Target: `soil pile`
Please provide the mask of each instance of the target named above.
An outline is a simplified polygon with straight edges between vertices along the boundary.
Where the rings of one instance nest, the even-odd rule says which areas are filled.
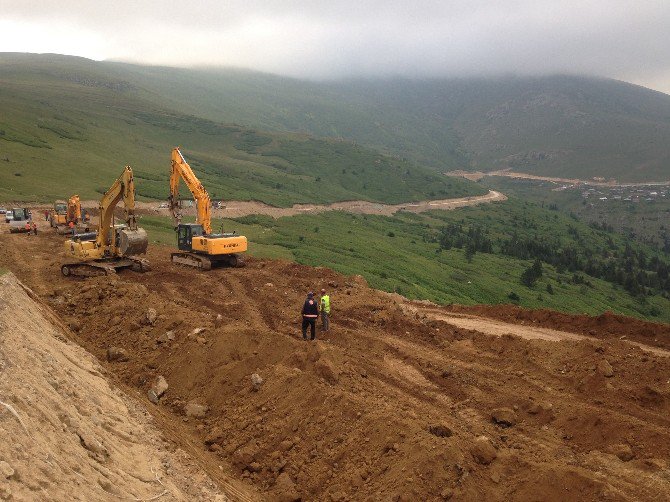
[[[5,251],[0,264],[14,268],[71,327],[71,338],[95,354],[118,382],[147,401],[147,406],[169,438],[197,457],[209,475],[218,481],[234,476],[269,499],[282,500],[612,500],[664,499],[670,491],[668,460],[670,456],[670,360],[618,340],[589,339],[566,342],[531,341],[511,335],[494,337],[407,312],[401,300],[368,288],[363,279],[287,262],[253,260],[243,269],[220,269],[205,273],[171,266],[168,249],[152,248],[149,254],[153,269],[146,274],[121,273],[118,277],[67,280],[58,275],[59,255],[51,256],[48,249],[61,245],[55,236],[44,234],[36,247],[26,236],[0,235]],[[330,334],[319,333],[315,343],[300,340],[298,315],[307,290],[329,289],[333,310]]]

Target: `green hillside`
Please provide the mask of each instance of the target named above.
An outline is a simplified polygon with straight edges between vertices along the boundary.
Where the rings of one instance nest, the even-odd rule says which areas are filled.
[[[515,303],[532,308],[546,308],[575,313],[599,314],[608,310],[631,316],[670,322],[670,264],[666,256],[644,245],[631,244],[621,235],[592,227],[561,213],[515,199],[501,203],[419,215],[401,212],[392,217],[369,216],[335,212],[281,218],[277,220],[261,215],[222,221],[224,229],[237,231],[247,236],[253,244],[249,252],[257,256],[287,259],[315,266],[326,266],[346,274],[362,274],[375,288],[398,292],[410,298],[431,300],[441,303],[483,304]],[[171,223],[167,218],[143,216],[141,225],[149,231],[152,242],[174,245],[175,237]],[[524,284],[522,278],[536,260],[540,262],[541,276]]]
[[[536,174],[589,178],[594,176],[613,177],[623,181],[664,180],[670,178],[670,96],[619,81],[571,76],[553,76],[532,78],[462,79],[399,79],[310,82],[242,70],[182,69],[92,61],[80,58],[50,55],[1,54],[0,59],[0,79],[7,83],[43,81],[76,83],[82,86],[102,85],[119,90],[126,96],[144,100],[158,107],[219,122],[241,124],[263,130],[304,132],[321,137],[343,138],[441,170],[510,168]]]
[[[275,205],[312,202],[321,203],[358,199],[394,203],[432,198],[458,197],[486,193],[479,185],[449,178],[433,170],[402,159],[382,155],[371,149],[345,141],[285,133],[265,133],[172,110],[168,97],[162,103],[159,95],[150,93],[116,76],[114,71],[89,71],[92,63],[80,58],[53,57],[45,67],[26,67],[19,58],[0,55],[0,200],[51,200],[77,193],[84,198],[99,198],[127,163],[132,165],[137,179],[138,195],[148,199],[165,199],[167,195],[170,153],[173,146],[182,145],[184,154],[213,198],[258,200]]]

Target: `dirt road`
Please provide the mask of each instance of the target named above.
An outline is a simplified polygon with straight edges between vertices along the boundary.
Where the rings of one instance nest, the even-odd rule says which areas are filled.
[[[602,181],[597,179],[585,180],[573,178],[566,178],[542,176],[512,171],[509,169],[490,171],[486,172],[480,171],[464,171],[460,170],[444,173],[449,176],[462,177],[473,181],[477,181],[487,176],[492,176],[507,177],[517,179],[525,179],[543,181],[548,181],[556,183],[579,185],[585,185],[607,187],[624,187],[647,186],[666,186],[670,185],[670,181],[643,182],[633,183],[620,183],[615,180]]]
[[[167,248],[152,247],[148,253],[154,269],[144,274],[122,273],[117,276],[68,281],[59,274],[62,238],[46,232],[36,236],[0,233],[0,266],[15,271],[70,328],[68,336],[94,354],[119,386],[146,402],[154,420],[173,447],[191,453],[210,477],[221,484],[232,477],[268,499],[285,500],[506,500],[664,500],[670,492],[670,358],[650,353],[601,331],[595,322],[592,336],[555,341],[518,337],[516,327],[504,326],[511,334],[496,336],[458,326],[404,308],[404,300],[368,288],[363,279],[282,261],[252,260],[242,269],[216,269],[206,273],[171,266]],[[298,314],[307,290],[329,289],[333,308],[331,333],[319,333],[315,343],[300,340]],[[158,405],[148,404],[147,391],[160,374],[170,386]],[[106,362],[106,351],[112,345],[124,348],[130,356],[126,362]],[[198,417],[185,413],[188,405],[199,404],[205,409]],[[262,383],[253,384],[252,374],[262,377]]]
[[[403,306],[414,314],[418,313],[424,315],[429,319],[442,321],[457,327],[497,336],[512,335],[531,340],[543,340],[556,342],[561,341],[582,341],[594,338],[581,334],[533,325],[527,325],[510,323],[495,319],[470,314],[450,312],[443,309],[428,307],[418,304],[409,302]],[[670,357],[670,351],[653,345],[632,340],[626,340],[624,335],[620,335],[619,339],[644,350],[661,356]]]
[[[343,211],[361,214],[385,215],[389,216],[399,211],[405,211],[418,213],[436,209],[442,209],[446,210],[469,206],[507,200],[506,196],[500,192],[491,190],[486,195],[459,198],[414,202],[392,205],[383,204],[366,201],[346,201],[326,205],[306,204],[296,204],[289,208],[281,208],[254,201],[225,201],[226,207],[222,209],[213,209],[213,215],[217,217],[233,218],[256,214],[266,215],[276,218],[307,213],[318,213],[328,211]],[[170,216],[169,209],[160,207],[162,202],[136,202],[136,208],[140,212]],[[82,207],[89,208],[97,208],[98,201],[82,201]],[[43,204],[33,204],[28,207],[44,210],[48,207]],[[184,214],[195,215],[195,208],[184,208]],[[21,208],[26,204],[21,202]]]

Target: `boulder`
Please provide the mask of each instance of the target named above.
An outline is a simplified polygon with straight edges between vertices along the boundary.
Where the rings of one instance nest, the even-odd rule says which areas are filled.
[[[168,384],[166,380],[163,376],[158,376],[151,388],[148,392],[148,397],[151,402],[155,404],[159,402],[160,398],[168,389]]]
[[[111,362],[125,362],[129,360],[128,354],[126,350],[122,348],[112,346],[107,349],[107,360]]]
[[[453,435],[453,431],[448,427],[444,425],[440,424],[437,424],[428,426],[428,432],[433,435],[439,437],[450,437]]]
[[[15,471],[9,463],[3,460],[4,461],[0,461],[0,474],[3,478],[8,479],[15,475]]]
[[[209,410],[207,406],[198,403],[194,401],[190,401],[192,402],[187,403],[184,409],[186,416],[197,418],[204,418]]]
[[[600,374],[607,378],[610,378],[614,376],[614,372],[612,367],[610,363],[606,359],[602,359],[598,364],[597,368]]]
[[[502,407],[504,408],[497,408],[493,410],[491,416],[493,421],[497,424],[503,427],[510,427],[515,425],[517,421],[516,413],[510,408]]]
[[[158,315],[157,311],[153,308],[149,308],[146,312],[145,314],[144,323],[148,325],[154,325],[157,319]]]
[[[488,437],[484,436],[480,436],[475,441],[472,446],[470,451],[476,462],[483,465],[487,465],[494,461],[497,457],[497,453],[496,449]]]
[[[223,324],[224,318],[221,314],[217,314],[214,321],[214,327],[217,328],[221,327]]]
[[[255,373],[251,375],[252,389],[254,391],[259,391],[263,383],[263,379],[259,374]]]

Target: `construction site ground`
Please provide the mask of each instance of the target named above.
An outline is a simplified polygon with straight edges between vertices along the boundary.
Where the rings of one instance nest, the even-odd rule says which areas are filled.
[[[151,272],[82,279],[61,277],[63,237],[45,229],[37,235],[0,233],[0,267],[12,271],[35,295],[22,316],[40,315],[100,361],[96,364],[77,348],[74,356],[125,393],[123,398],[151,414],[145,424],[161,432],[164,452],[191,459],[202,472],[193,482],[233,500],[545,500],[667,500],[670,493],[670,358],[666,352],[667,326],[608,315],[595,318],[562,315],[525,314],[510,307],[443,307],[369,289],[363,279],[288,262],[250,259],[246,267],[203,272],[171,265],[169,248],[150,247]],[[330,333],[318,333],[316,342],[304,342],[300,335],[300,310],[306,291],[328,288],[333,306]],[[189,493],[178,468],[173,480],[168,470],[148,470],[143,483],[125,490],[140,499],[165,490],[156,479],[178,492]],[[26,416],[32,403],[30,389],[15,385],[1,400],[10,400],[19,415]],[[26,448],[31,442],[14,423],[15,456],[45,455]],[[169,386],[156,405],[147,395],[160,375]],[[2,485],[18,493],[20,480],[13,474]],[[14,416],[0,408],[0,425],[6,428]],[[80,472],[89,484],[97,483],[94,473]],[[54,477],[70,475],[62,469],[49,471]],[[61,343],[53,335],[40,343]],[[37,358],[30,365],[47,364]]]

